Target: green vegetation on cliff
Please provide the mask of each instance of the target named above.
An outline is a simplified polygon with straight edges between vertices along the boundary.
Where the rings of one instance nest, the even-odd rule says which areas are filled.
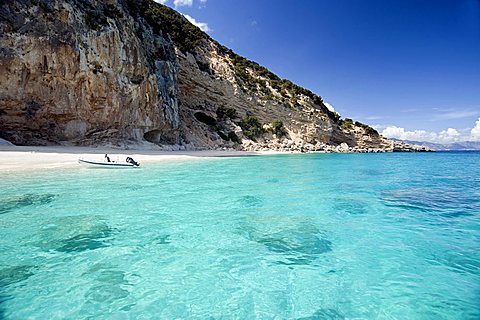
[[[282,79],[270,71],[266,68],[235,53],[231,50],[219,44],[218,44],[220,53],[229,57],[232,63],[236,75],[244,85],[246,89],[254,91],[260,91],[268,100],[275,99],[271,94],[271,90],[267,88],[267,81],[271,88],[275,90],[284,97],[290,96],[293,105],[297,104],[297,99],[300,94],[310,98],[314,104],[325,108],[327,114],[328,112],[323,104],[322,98],[306,88],[301,87],[286,79]]]
[[[366,124],[356,121],[355,124],[356,126],[361,127],[365,130],[367,134],[374,135],[379,135],[378,131],[371,127]]]
[[[264,67],[235,53],[230,49],[214,41],[217,45],[219,49],[219,53],[229,58],[237,78],[245,90],[260,94],[264,100],[277,100],[291,107],[296,107],[299,105],[298,101],[302,95],[311,99],[312,103],[316,105],[331,118],[335,120],[335,115],[324,106],[322,98],[306,88],[301,87],[286,79],[282,79]],[[173,9],[156,3],[150,0],[140,0],[135,7],[137,12],[141,16],[151,25],[155,32],[160,33],[167,33],[179,49],[184,53],[188,52],[195,53],[195,47],[199,45],[201,40],[206,39],[211,39],[207,34],[192,24],[184,17]],[[200,69],[207,72],[210,70],[203,65],[199,65]],[[272,89],[282,96],[280,97],[273,95]]]
[[[199,44],[200,40],[205,39],[210,39],[210,37],[199,28],[188,21],[185,17],[174,10],[166,6],[158,4],[151,0],[143,0],[138,2],[137,6],[139,15],[144,18],[157,33],[167,33],[178,48],[183,52],[194,52],[194,48]]]
[[[270,125],[265,127],[264,126],[257,117],[253,115],[248,115],[245,119],[244,118],[240,124],[243,130],[244,135],[249,138],[253,140],[260,137],[265,133],[270,132],[274,134],[279,138],[287,135],[288,133],[287,129],[284,126],[283,122],[279,120],[272,121]]]
[[[271,124],[272,129],[271,130],[277,137],[281,137],[287,135],[288,132],[284,126],[283,122],[279,120],[274,120]]]
[[[266,68],[237,54],[230,49],[218,43],[207,34],[191,23],[183,16],[174,10],[166,6],[158,4],[151,0],[127,0],[134,9],[134,11],[148,22],[156,33],[168,34],[177,47],[183,52],[195,54],[195,48],[200,45],[202,40],[211,40],[216,44],[219,54],[229,59],[238,82],[244,91],[256,93],[263,100],[275,100],[290,108],[300,108],[302,104],[302,97],[307,97],[315,105],[329,118],[338,123],[343,130],[350,130],[354,125],[364,128],[368,134],[379,134],[376,130],[360,122],[355,122],[351,119],[340,120],[338,114],[332,112],[325,106],[321,97],[309,90],[295,84],[287,79],[282,79]],[[263,129],[253,119],[248,117],[242,122],[247,129],[247,136],[255,137],[259,135]],[[217,111],[220,118],[225,116],[232,118],[239,116],[233,114],[234,110],[222,110]],[[200,70],[211,74],[208,64],[196,61]],[[275,123],[278,137],[286,133],[285,128]]]
[[[340,127],[344,130],[348,130],[353,128],[353,120],[349,118],[345,118],[345,119],[339,121]]]
[[[265,132],[261,123],[257,117],[252,115],[249,115],[242,121],[241,126],[243,130],[244,135],[253,140],[254,140],[260,136]]]
[[[239,117],[238,113],[237,112],[234,108],[221,106],[217,108],[216,113],[218,119],[228,119],[226,118],[233,120]]]
[[[371,127],[366,124],[356,121],[355,122],[351,119],[350,118],[346,118],[338,121],[339,124],[341,129],[344,130],[350,130],[354,128],[354,126],[363,128],[367,134],[372,135],[376,135],[378,136],[379,134],[375,129]]]

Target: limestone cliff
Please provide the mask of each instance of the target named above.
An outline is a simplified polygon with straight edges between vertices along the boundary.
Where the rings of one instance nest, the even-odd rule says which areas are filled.
[[[393,143],[365,124],[340,119],[339,115],[329,110],[319,96],[286,80],[281,79],[263,67],[237,55],[212,39],[173,10],[149,0],[5,0],[0,3],[0,137],[22,145],[65,144],[89,145],[108,144],[122,146],[148,141],[167,148],[193,149],[230,148],[249,150],[268,149],[284,150],[393,151]]]
[[[67,141],[80,144],[102,143],[107,141],[142,140],[145,134],[154,130],[166,143],[177,143],[180,128],[178,108],[177,85],[178,64],[173,43],[161,34],[156,34],[142,18],[134,19],[128,10],[127,4],[115,1],[49,1],[7,1],[0,4],[0,106],[1,136],[17,144],[47,144]]]

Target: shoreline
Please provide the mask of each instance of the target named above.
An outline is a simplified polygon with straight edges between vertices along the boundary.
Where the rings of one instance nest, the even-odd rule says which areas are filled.
[[[78,158],[96,161],[103,161],[105,153],[115,162],[124,162],[125,157],[131,157],[141,163],[147,163],[194,160],[204,158],[236,157],[253,156],[264,154],[276,154],[276,152],[258,152],[236,151],[203,150],[199,151],[164,151],[148,149],[116,149],[109,147],[88,147],[66,146],[0,146],[0,172],[36,169],[43,169],[60,168],[78,166]]]
[[[136,161],[141,163],[156,163],[178,161],[187,161],[205,158],[242,157],[267,155],[286,154],[295,154],[299,152],[276,151],[272,150],[266,151],[213,150],[168,151],[160,150],[155,150],[151,148],[145,147],[126,149],[113,148],[108,146],[86,147],[78,146],[26,146],[4,145],[0,144],[0,172],[17,171],[24,171],[38,169],[43,169],[62,168],[79,166],[78,159],[83,159],[102,162],[105,154],[108,154],[111,160],[115,162],[123,163],[126,157],[131,157]],[[311,151],[307,153],[329,153],[331,152]],[[341,152],[344,153],[353,153],[351,152]]]

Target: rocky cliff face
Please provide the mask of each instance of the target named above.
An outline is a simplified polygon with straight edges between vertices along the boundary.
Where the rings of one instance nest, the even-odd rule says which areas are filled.
[[[0,102],[1,136],[17,144],[45,144],[67,142],[86,144],[142,140],[145,134],[162,135],[161,142],[178,143],[179,121],[177,87],[178,64],[173,43],[161,34],[155,34],[143,19],[134,19],[127,9],[126,4],[115,1],[7,1],[0,4],[0,84]]]
[[[147,141],[168,148],[182,149],[229,148],[248,150],[274,150],[393,151],[393,143],[366,125],[346,119],[341,121],[339,115],[329,110],[319,96],[286,80],[282,80],[264,68],[235,54],[212,39],[170,8],[159,5],[150,0],[4,0],[0,6],[0,137],[18,144],[31,145],[54,144],[73,144],[82,145],[111,144],[121,146]]]

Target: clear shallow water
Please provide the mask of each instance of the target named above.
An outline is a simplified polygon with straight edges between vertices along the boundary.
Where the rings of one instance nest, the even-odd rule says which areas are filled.
[[[310,154],[198,160],[181,163],[147,165],[137,170],[97,170],[79,168],[30,173],[3,173],[0,182],[0,319],[148,319],[152,318],[241,319],[480,319],[480,153],[436,153],[432,154]]]

